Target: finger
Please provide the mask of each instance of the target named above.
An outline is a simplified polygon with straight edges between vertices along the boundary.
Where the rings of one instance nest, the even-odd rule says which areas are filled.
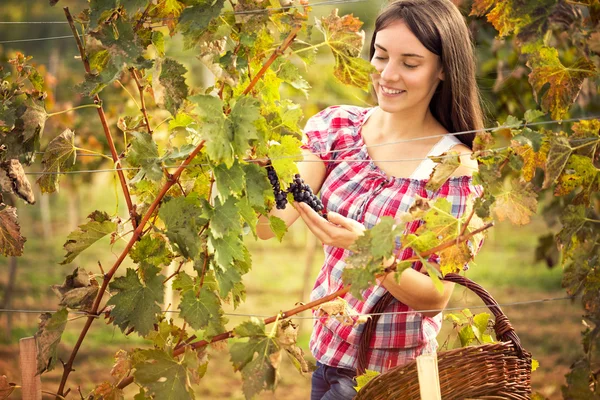
[[[299,203],[295,202],[294,204],[296,207],[301,217],[311,232],[322,242],[328,241],[329,237],[318,224],[318,223],[322,221],[315,221],[313,217],[311,216],[303,206],[303,203]],[[322,220],[321,216],[318,218]]]
[[[363,225],[356,221],[350,218],[343,217],[343,216],[335,212],[328,212],[328,220],[333,223],[341,226],[345,228],[358,234],[363,234],[365,229]]]

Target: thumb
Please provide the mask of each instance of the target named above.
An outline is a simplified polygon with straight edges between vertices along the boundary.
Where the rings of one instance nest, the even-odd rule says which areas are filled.
[[[338,213],[329,211],[327,214],[327,218],[329,222],[339,225],[351,231],[361,234],[363,233],[365,229],[363,225],[356,221],[352,219],[344,217]]]

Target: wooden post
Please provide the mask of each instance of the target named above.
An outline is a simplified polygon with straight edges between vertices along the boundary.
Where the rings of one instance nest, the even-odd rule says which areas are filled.
[[[416,362],[417,360],[418,377],[421,399],[424,400],[442,400],[439,379],[437,356],[436,352],[431,354],[424,354],[417,357]]]
[[[21,375],[22,397],[23,400],[42,400],[41,376],[37,374],[37,349],[35,337],[21,338],[19,342],[20,348],[20,363]]]

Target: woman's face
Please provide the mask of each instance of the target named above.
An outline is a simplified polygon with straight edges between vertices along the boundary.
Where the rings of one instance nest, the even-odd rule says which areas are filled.
[[[439,56],[432,53],[421,43],[402,20],[398,20],[387,27],[377,32],[375,43],[375,52],[371,62],[379,73],[371,75],[380,108],[387,112],[393,113],[403,111],[426,111],[437,86],[444,76]]]

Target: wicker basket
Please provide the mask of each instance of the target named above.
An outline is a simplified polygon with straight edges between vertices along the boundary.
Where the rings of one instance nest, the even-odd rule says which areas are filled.
[[[442,398],[446,400],[479,399],[508,399],[523,400],[531,398],[531,355],[522,348],[518,337],[496,301],[479,285],[462,276],[454,274],[446,274],[445,280],[457,283],[470,289],[480,297],[496,318],[494,329],[499,342],[457,349],[438,353],[439,378]],[[416,360],[406,365],[393,368],[378,376],[365,385],[354,400],[419,400],[420,396]]]

